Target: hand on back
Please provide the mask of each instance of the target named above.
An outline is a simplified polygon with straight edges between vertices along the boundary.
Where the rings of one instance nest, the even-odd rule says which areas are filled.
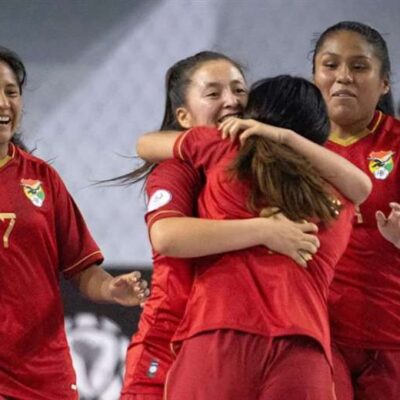
[[[303,267],[307,267],[307,263],[317,251],[320,245],[319,239],[316,235],[318,231],[318,227],[314,223],[310,223],[306,221],[296,222],[289,220],[284,214],[273,212],[269,209],[264,209],[259,216],[266,218],[268,225],[264,245],[274,252],[282,254],[287,256],[294,260],[297,264]]]

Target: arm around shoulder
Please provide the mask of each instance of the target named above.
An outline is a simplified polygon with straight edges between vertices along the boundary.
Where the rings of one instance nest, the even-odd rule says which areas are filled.
[[[157,163],[169,159],[173,158],[173,151],[174,145],[177,139],[181,133],[177,131],[159,131],[155,132],[151,132],[140,136],[137,142],[136,147],[136,151],[139,157],[147,161]]]
[[[369,195],[372,189],[372,181],[364,172],[349,161],[343,157],[324,147],[310,141],[291,130],[286,130],[284,137],[283,143],[297,151],[309,160],[324,179],[336,187],[339,191],[356,205],[361,204]]]
[[[228,118],[220,125],[223,135],[235,138],[238,134],[242,144],[249,137],[254,135],[263,137],[285,145],[289,147],[309,160],[321,177],[337,188],[340,192],[354,203],[359,204],[363,202],[368,196],[372,189],[372,182],[366,174],[346,159],[316,143],[305,138],[292,130],[262,123],[251,119],[247,120],[242,120],[235,118]]]

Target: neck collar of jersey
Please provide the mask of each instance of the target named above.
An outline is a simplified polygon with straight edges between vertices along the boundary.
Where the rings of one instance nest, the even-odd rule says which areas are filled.
[[[380,110],[376,110],[372,119],[368,125],[364,130],[360,132],[345,138],[339,137],[338,133],[332,132],[329,138],[330,141],[344,146],[348,146],[371,134],[374,134],[378,129],[381,124],[384,115]]]
[[[4,167],[10,160],[14,158],[15,154],[15,145],[11,143],[9,145],[8,153],[4,158],[0,160],[0,168]]]

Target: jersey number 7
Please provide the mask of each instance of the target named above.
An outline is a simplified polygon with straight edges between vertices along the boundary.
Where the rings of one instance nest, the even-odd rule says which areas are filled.
[[[0,213],[0,221],[8,225],[7,226],[3,236],[3,244],[4,248],[8,248],[9,246],[9,238],[15,224],[16,218],[16,214],[12,213]]]

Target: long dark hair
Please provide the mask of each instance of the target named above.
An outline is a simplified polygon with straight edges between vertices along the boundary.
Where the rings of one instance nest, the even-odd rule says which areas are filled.
[[[241,148],[232,166],[233,171],[239,179],[250,181],[250,195],[248,201],[249,209],[258,212],[267,207],[276,208],[290,219],[295,221],[310,218],[316,218],[323,222],[327,222],[337,216],[340,207],[325,182],[307,159],[290,148],[286,146],[261,137],[254,136],[247,139],[245,143]],[[260,80],[253,85],[250,91],[248,104],[245,113],[245,118],[251,118],[264,123],[293,130],[304,137],[320,145],[324,144],[328,137],[330,128],[328,116],[325,104],[319,89],[312,83],[302,78],[285,75],[281,75],[276,77]]]
[[[348,31],[357,33],[363,37],[373,48],[376,56],[381,62],[381,77],[387,79],[390,83],[391,71],[391,64],[388,50],[386,42],[382,36],[378,31],[367,25],[356,21],[341,21],[329,27],[319,35],[315,41],[314,48],[312,52],[312,72],[315,73],[315,63],[316,57],[326,40],[333,34],[342,31]],[[395,114],[395,109],[393,97],[391,89],[381,97],[376,107],[376,108],[386,114],[394,116]]]
[[[21,59],[16,53],[5,47],[0,46],[0,61],[6,64],[10,67],[14,74],[17,81],[21,96],[26,83],[27,75],[25,67]],[[11,142],[22,149],[28,151],[27,147],[22,141],[20,133],[14,133]]]
[[[177,62],[168,69],[165,79],[165,91],[166,95],[164,116],[160,128],[161,131],[170,130],[183,130],[176,118],[176,110],[186,104],[186,96],[187,90],[194,72],[198,70],[203,64],[212,61],[224,60],[229,62],[239,70],[244,78],[244,73],[241,65],[222,53],[210,51],[203,51],[198,53]],[[146,178],[154,168],[156,164],[144,161],[139,167],[128,173],[110,180],[108,182],[113,181],[122,184],[129,184],[134,183]]]

